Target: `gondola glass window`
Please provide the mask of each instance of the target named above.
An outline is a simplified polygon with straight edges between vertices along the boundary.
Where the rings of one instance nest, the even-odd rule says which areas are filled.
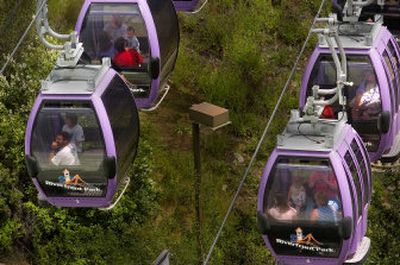
[[[378,81],[370,60],[367,56],[353,55],[347,55],[348,71],[348,80],[355,83],[352,87],[345,87],[345,93],[347,100],[347,110],[353,126],[362,138],[367,147],[368,151],[372,152],[377,150],[380,140],[380,135],[376,124],[379,116],[382,111],[381,96]],[[336,87],[337,76],[336,75],[336,69],[331,55],[321,55],[313,69],[307,88],[307,95],[311,96],[311,88],[315,85],[319,85],[321,89],[330,89]],[[336,113],[341,110],[337,101],[333,107]]]
[[[105,148],[102,135],[97,117],[90,103],[78,102],[54,102],[48,101],[43,104],[38,114],[33,128],[31,146],[32,154],[38,164],[39,170],[38,180],[43,188],[44,192],[49,196],[102,196],[106,191],[107,179],[103,172],[103,163],[105,156]]]
[[[127,70],[131,69],[136,71],[141,70],[146,71],[150,56],[148,36],[142,15],[137,4],[98,4],[92,3],[85,18],[80,35],[80,38],[84,45],[86,54],[92,64],[100,64],[103,57],[107,57],[111,58],[115,67],[121,70]]]
[[[336,177],[328,160],[303,158],[280,158],[275,165],[269,178],[266,189],[264,205],[264,210],[271,224],[271,233],[268,234],[276,252],[281,255],[296,255],[300,252],[304,255],[333,257],[338,255],[340,248],[341,240],[337,235],[337,224],[341,222],[342,218],[342,205]]]

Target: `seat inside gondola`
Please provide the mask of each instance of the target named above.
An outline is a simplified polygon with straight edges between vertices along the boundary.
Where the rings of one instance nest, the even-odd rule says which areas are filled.
[[[39,169],[37,179],[43,190],[47,196],[76,196],[83,197],[87,196],[94,197],[99,196],[104,196],[107,190],[106,188],[109,178],[115,176],[108,176],[108,164],[103,137],[96,114],[90,102],[47,101],[43,103],[38,114],[33,127],[31,144],[32,158]],[[57,155],[53,154],[57,151]]]
[[[348,79],[353,82],[353,86],[346,86],[344,90],[344,94],[347,100],[347,112],[349,121],[368,145],[367,146],[370,152],[376,151],[379,145],[381,131],[379,130],[378,123],[382,109],[381,98],[378,81],[370,60],[367,55],[351,55],[347,55],[348,73]],[[331,89],[336,87],[337,74],[333,60],[330,55],[321,55],[314,66],[307,86],[307,96],[311,95],[311,89],[314,85],[318,85],[322,89]],[[332,106],[336,116],[341,109],[337,101]],[[370,84],[367,90],[367,84]],[[329,99],[331,95],[326,98]]]
[[[85,53],[84,58],[91,64],[101,64],[102,58],[107,57],[112,59],[113,68],[123,74],[128,81],[136,86],[137,93],[134,95],[138,97],[148,97],[150,92],[151,76],[150,70],[151,54],[149,43],[149,38],[144,20],[137,4],[133,3],[92,3],[89,8],[82,25],[80,35],[80,40],[84,43]],[[126,61],[126,56],[118,48],[122,37],[125,42],[125,48],[129,49],[129,53],[134,57],[134,62]]]

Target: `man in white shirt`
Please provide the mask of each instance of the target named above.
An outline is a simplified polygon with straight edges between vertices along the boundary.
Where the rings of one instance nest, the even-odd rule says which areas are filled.
[[[76,147],[73,143],[70,143],[70,141],[71,135],[66,132],[61,132],[56,136],[55,141],[52,142],[51,147],[52,150],[49,155],[49,160],[55,165],[79,165],[80,163]]]
[[[78,118],[75,114],[69,113],[67,113],[65,119],[65,124],[62,129],[63,132],[66,132],[70,134],[71,138],[70,142],[76,146],[78,153],[82,153],[82,143],[85,139],[82,126],[78,124]]]

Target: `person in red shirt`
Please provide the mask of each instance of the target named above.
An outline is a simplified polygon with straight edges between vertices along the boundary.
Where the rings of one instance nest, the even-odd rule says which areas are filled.
[[[135,49],[131,48],[127,48],[127,42],[122,36],[115,41],[115,45],[114,46],[118,53],[114,56],[113,61],[114,65],[119,68],[131,68],[141,66],[139,65],[143,63],[143,58]]]

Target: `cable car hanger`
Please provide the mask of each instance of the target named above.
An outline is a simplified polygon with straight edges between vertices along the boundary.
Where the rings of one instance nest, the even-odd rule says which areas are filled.
[[[339,20],[343,20],[343,22],[347,22],[354,23],[358,22],[360,17],[362,14],[363,8],[373,4],[377,4],[382,10],[386,4],[391,1],[385,0],[333,0],[333,6],[335,10],[339,12],[338,13]],[[382,15],[380,14],[375,14],[380,16]]]
[[[84,51],[83,44],[78,41],[77,35],[76,31],[69,34],[60,34],[56,32],[50,27],[48,19],[48,0],[38,0],[37,3],[38,17],[36,20],[36,25],[38,34],[41,41],[46,47],[50,49],[61,50],[61,54],[57,60],[56,65],[59,67],[76,67]],[[57,39],[62,40],[69,40],[63,45],[57,45],[50,42],[46,39],[46,35],[49,35]],[[39,7],[43,6],[43,8]]]

